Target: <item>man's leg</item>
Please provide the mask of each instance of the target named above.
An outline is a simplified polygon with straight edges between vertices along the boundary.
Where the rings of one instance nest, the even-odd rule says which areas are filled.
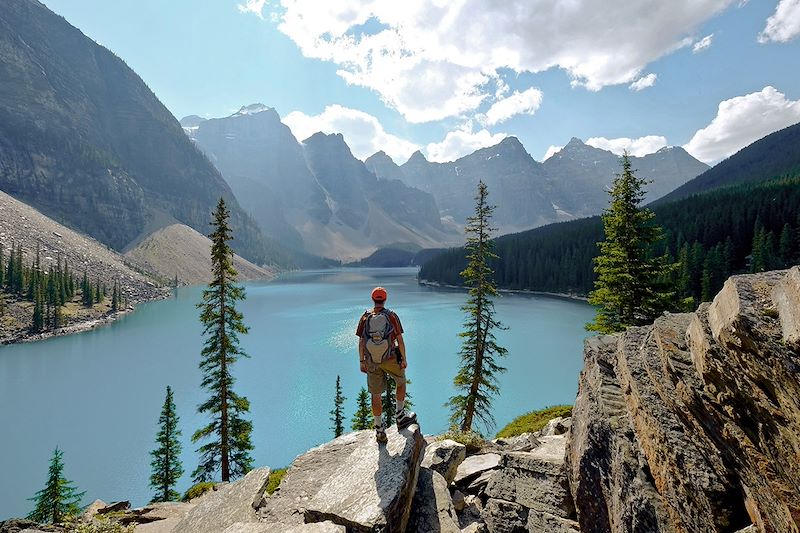
[[[378,394],[373,393],[371,396],[371,403],[372,411],[375,421],[375,425],[378,426],[382,424],[382,394],[378,393]]]

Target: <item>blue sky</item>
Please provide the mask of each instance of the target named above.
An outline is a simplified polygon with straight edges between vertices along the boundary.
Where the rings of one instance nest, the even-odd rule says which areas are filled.
[[[767,133],[800,121],[800,0],[672,0],[640,0],[622,7],[586,0],[565,3],[547,0],[466,0],[444,3],[432,0],[402,2],[287,0],[216,0],[210,3],[182,0],[44,0],[47,6],[124,59],[145,81],[177,118],[190,114],[212,117],[227,116],[243,105],[258,102],[276,108],[300,140],[316,130],[341,131],[359,158],[383,148],[400,163],[419,147],[431,160],[449,160],[515,134],[538,161],[574,136],[600,147],[646,154],[666,144],[683,145],[698,158],[713,163]]]

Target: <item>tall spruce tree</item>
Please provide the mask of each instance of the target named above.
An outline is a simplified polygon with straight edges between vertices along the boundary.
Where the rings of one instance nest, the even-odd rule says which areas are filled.
[[[50,462],[47,481],[45,487],[28,500],[35,502],[34,510],[26,517],[30,520],[41,523],[60,523],[67,517],[77,515],[80,511],[79,504],[85,492],[77,492],[77,488],[72,485],[64,476],[63,452],[56,447]]]
[[[239,358],[248,356],[239,346],[239,335],[248,333],[248,329],[244,324],[242,315],[235,307],[236,302],[245,299],[244,288],[235,284],[237,273],[233,266],[233,252],[228,244],[232,237],[232,231],[228,223],[229,213],[224,201],[221,197],[214,212],[212,226],[216,229],[209,236],[211,240],[212,280],[202,295],[200,319],[203,324],[205,340],[200,367],[203,373],[202,386],[211,396],[197,408],[199,413],[211,415],[211,422],[193,434],[192,441],[210,440],[198,448],[200,463],[193,473],[194,481],[211,481],[219,470],[222,481],[226,482],[244,474],[252,468],[250,452],[253,448],[251,442],[252,422],[244,418],[250,407],[249,401],[233,391],[234,379],[231,373],[231,367]]]
[[[352,419],[351,428],[356,431],[360,430],[371,429],[373,426],[373,420],[370,402],[370,397],[366,388],[362,387],[358,394],[356,402],[356,411]]]
[[[334,437],[340,437],[344,432],[344,402],[347,398],[343,395],[340,380],[340,376],[337,375],[334,400],[334,408],[330,412],[332,425],[331,428],[334,432]]]
[[[667,277],[671,266],[665,264],[661,256],[653,256],[651,250],[654,244],[662,238],[661,228],[653,223],[654,212],[641,206],[645,193],[646,181],[635,176],[629,157],[626,152],[622,158],[622,173],[617,175],[609,192],[611,196],[610,204],[602,214],[605,240],[598,243],[600,255],[594,259],[597,277],[594,290],[590,293],[589,303],[598,306],[594,321],[586,326],[588,330],[606,333],[622,331],[629,326],[649,323],[669,307],[669,302],[673,295],[667,291],[660,281]],[[702,262],[698,259],[698,267],[702,270]]]
[[[475,214],[467,219],[465,231],[467,238],[466,247],[468,266],[460,273],[465,285],[470,288],[466,304],[461,308],[465,313],[464,330],[458,335],[463,339],[460,354],[461,362],[454,380],[455,387],[462,392],[450,398],[448,404],[451,410],[451,424],[460,426],[461,431],[471,431],[476,417],[489,429],[495,424],[491,409],[491,399],[499,391],[496,375],[506,370],[498,364],[497,359],[507,354],[507,350],[496,343],[494,331],[505,327],[496,318],[493,300],[498,294],[493,277],[494,273],[489,263],[499,257],[493,252],[491,217],[495,207],[488,204],[488,187],[480,180],[475,198]]]
[[[150,487],[156,491],[151,502],[177,501],[180,495],[174,488],[183,473],[183,468],[180,460],[181,446],[179,439],[181,432],[178,427],[179,419],[173,399],[173,393],[171,387],[167,385],[166,396],[159,419],[159,430],[156,437],[157,448],[150,452],[152,457],[151,466]]]

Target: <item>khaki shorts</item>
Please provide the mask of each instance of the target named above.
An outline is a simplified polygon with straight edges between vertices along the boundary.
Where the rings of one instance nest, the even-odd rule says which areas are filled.
[[[368,389],[371,394],[381,394],[386,390],[387,384],[387,377],[391,378],[397,386],[406,383],[405,371],[398,363],[394,357],[393,357],[377,365],[373,366],[368,364],[368,368],[367,379]]]

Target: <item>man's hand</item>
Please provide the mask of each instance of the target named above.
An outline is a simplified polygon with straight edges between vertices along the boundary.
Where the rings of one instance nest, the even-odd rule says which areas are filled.
[[[368,372],[367,368],[367,364],[365,360],[361,360],[360,363],[360,370],[362,373],[366,373]]]
[[[407,362],[405,358],[402,358],[400,362],[400,365],[401,369],[406,369],[407,367]]]

